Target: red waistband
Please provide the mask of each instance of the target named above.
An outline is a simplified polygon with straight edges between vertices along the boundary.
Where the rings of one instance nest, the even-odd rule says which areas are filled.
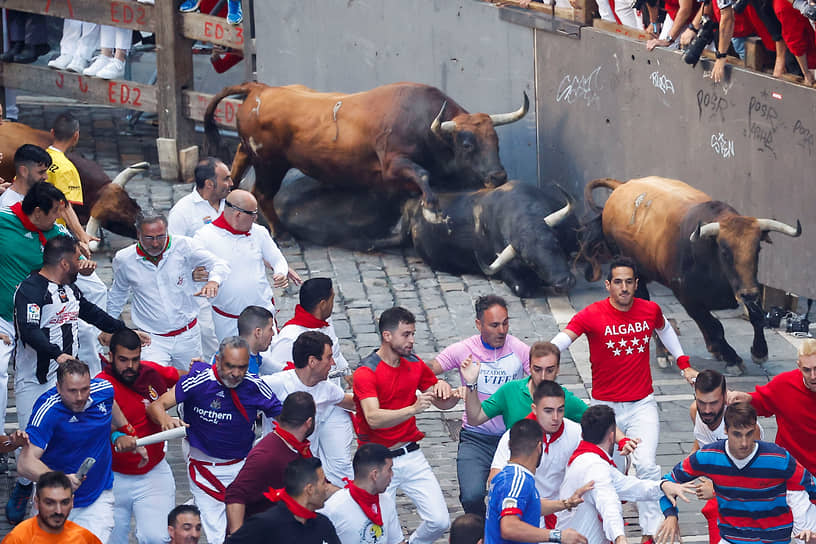
[[[237,319],[240,317],[237,315],[231,314],[213,305],[212,308],[216,313],[227,318]]]
[[[159,336],[166,337],[173,337],[179,335],[184,332],[193,328],[197,323],[197,318],[194,318],[190,323],[179,329],[166,333],[155,333]]]
[[[244,459],[237,459],[221,463],[201,461],[190,457],[188,465],[189,476],[192,482],[204,492],[219,502],[224,502],[226,489],[225,485],[206,467],[211,466],[226,466],[235,464],[244,461]],[[198,480],[197,473],[201,475],[212,487],[208,487]]]

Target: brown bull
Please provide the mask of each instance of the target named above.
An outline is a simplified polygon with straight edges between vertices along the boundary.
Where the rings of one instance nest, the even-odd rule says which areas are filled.
[[[470,114],[437,88],[413,83],[397,83],[354,94],[320,93],[300,85],[273,88],[256,82],[225,88],[213,98],[205,113],[205,128],[210,146],[221,144],[213,113],[219,102],[227,96],[236,95],[245,98],[236,115],[240,142],[232,167],[232,178],[238,182],[251,164],[255,169],[255,191],[262,209],[275,229],[280,224],[271,202],[289,168],[296,168],[322,182],[338,186],[385,191],[391,193],[420,192],[427,205],[436,210],[438,203],[430,185],[451,190],[474,189],[497,186],[505,182],[507,175],[499,159],[498,139],[494,127],[519,120],[525,115],[529,103],[525,93],[523,106],[516,112],[505,114]]]
[[[140,209],[138,205],[124,190],[124,186],[131,177],[146,170],[150,166],[146,163],[139,163],[125,169],[112,181],[99,165],[77,153],[67,153],[68,158],[75,164],[82,184],[84,205],[73,207],[81,223],[87,225],[88,233],[96,237],[100,226],[120,235],[135,238],[135,218]],[[34,129],[21,123],[5,122],[0,125],[0,177],[10,182],[15,174],[13,159],[14,153],[23,144],[34,144],[46,149],[53,143],[53,137],[50,132]]]
[[[640,275],[638,295],[647,298],[646,283],[656,281],[670,288],[703,334],[708,350],[719,359],[724,359],[729,366],[737,365],[742,372],[742,360],[725,340],[723,327],[710,311],[737,307],[740,302],[746,305],[754,331],[751,355],[755,362],[767,360],[767,345],[763,334],[764,316],[758,302],[757,264],[760,241],[770,242],[769,232],[774,231],[796,237],[801,234],[801,224],[795,227],[773,220],[742,216],[735,209],[680,181],[658,177],[648,177],[622,182],[610,179],[594,180],[585,187],[585,198],[589,207],[601,212],[603,236],[610,248],[630,257],[638,263]],[[592,192],[597,187],[613,189],[602,210],[593,201]]]

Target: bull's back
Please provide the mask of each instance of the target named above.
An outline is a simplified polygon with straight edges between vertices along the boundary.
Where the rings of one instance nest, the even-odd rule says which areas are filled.
[[[613,191],[604,206],[602,216],[604,235],[615,243],[621,253],[635,259],[644,273],[651,279],[665,282],[670,279],[681,244],[687,241],[689,233],[679,232],[687,213],[694,206],[712,199],[708,195],[680,181],[653,176],[628,181]]]
[[[32,144],[37,145],[45,149],[53,143],[53,139],[49,132],[34,129],[24,124],[15,122],[3,122],[0,126],[0,177],[8,181],[12,180],[15,174],[13,159],[14,154],[19,147],[24,144]]]

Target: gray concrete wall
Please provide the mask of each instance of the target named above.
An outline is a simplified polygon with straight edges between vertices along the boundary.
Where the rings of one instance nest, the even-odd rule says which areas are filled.
[[[774,218],[793,224],[800,218],[804,230],[800,239],[773,234],[773,244],[760,254],[760,282],[779,288],[816,298],[816,220],[814,178],[816,167],[816,95],[813,90],[741,69],[731,69],[728,83],[715,84],[703,74],[712,64],[703,60],[694,70],[683,62],[680,53],[661,50],[649,53],[641,43],[585,27],[578,42],[539,31],[537,43],[537,104],[539,120],[539,157],[544,179],[559,180],[578,196],[588,180],[605,176],[623,180],[650,175],[678,178],[732,205],[743,214]]]
[[[495,6],[476,0],[351,0],[340,2],[256,2],[256,35],[258,80],[271,85],[299,83],[323,91],[357,92],[391,82],[410,81],[437,86],[470,111],[492,113],[515,110],[520,106],[523,90],[532,98],[534,94],[533,30],[502,21]],[[533,108],[519,123],[498,128],[501,158],[510,177],[532,182],[537,182],[535,113]]]

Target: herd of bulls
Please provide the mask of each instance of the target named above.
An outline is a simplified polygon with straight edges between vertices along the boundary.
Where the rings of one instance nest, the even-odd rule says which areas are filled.
[[[518,296],[530,296],[545,288],[562,294],[576,283],[570,268],[580,261],[586,265],[588,279],[599,280],[601,256],[619,253],[633,257],[641,268],[640,296],[648,297],[647,283],[654,280],[670,288],[700,329],[711,353],[733,365],[742,361],[724,337],[723,327],[710,311],[745,305],[756,334],[750,353],[757,362],[767,357],[757,279],[759,242],[769,242],[770,231],[798,237],[802,229],[773,220],[741,216],[732,207],[674,179],[651,177],[624,182],[608,179],[592,180],[585,189],[586,216],[579,222],[572,199],[557,186],[541,187],[508,179],[499,157],[499,145],[495,127],[520,120],[528,111],[527,95],[518,111],[498,114],[469,113],[437,88],[413,83],[397,83],[354,94],[320,93],[299,85],[276,87],[250,83],[225,88],[213,98],[204,117],[208,144],[213,153],[224,154],[214,116],[218,102],[231,95],[245,99],[236,114],[240,143],[232,161],[232,179],[242,180],[250,167],[254,168],[254,194],[276,235],[288,233],[315,243],[369,250],[410,244],[431,267],[453,273],[480,273],[501,278]],[[145,165],[133,165],[112,182],[96,164],[73,153],[86,196],[86,207],[77,213],[95,230],[99,226],[130,237],[138,205],[122,190],[123,182]],[[0,176],[10,180],[14,172],[9,159],[23,142],[49,146],[50,134],[13,123],[0,124]],[[612,190],[603,207],[595,203],[593,189]],[[303,174],[284,183],[285,174],[294,168]]]

